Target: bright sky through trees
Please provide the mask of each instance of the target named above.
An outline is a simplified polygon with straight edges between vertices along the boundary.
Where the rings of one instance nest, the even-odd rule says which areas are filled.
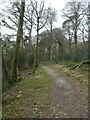
[[[67,1],[68,2],[71,0],[45,0],[46,5],[47,7],[50,6],[56,9],[57,13],[57,21],[54,25],[54,27],[58,27],[56,28],[61,27],[62,27],[62,24],[64,20],[62,16],[61,17],[62,13],[61,10],[63,9]],[[8,1],[4,0],[0,0],[0,10],[3,9],[5,9],[5,6],[8,6],[9,3],[15,1],[21,1],[19,0],[6,0]],[[1,27],[1,32],[2,34],[7,33],[8,30],[8,33],[11,33],[12,31],[5,27]],[[82,0],[78,0],[81,1],[83,1],[84,2],[89,0],[83,0],[85,1]],[[36,34],[34,32],[33,30],[33,34]]]

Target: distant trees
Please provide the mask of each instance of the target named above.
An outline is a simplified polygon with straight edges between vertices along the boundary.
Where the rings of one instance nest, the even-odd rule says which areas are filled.
[[[65,51],[65,38],[63,32],[64,31],[60,28],[55,28],[53,31],[53,36],[56,43],[57,51],[57,56],[58,58],[56,59],[63,59],[63,55]]]
[[[47,30],[41,33],[40,35],[39,50],[39,57],[40,61],[51,61],[50,58],[51,57],[52,57],[52,62],[53,62],[57,63],[59,59],[63,59],[63,55],[65,52],[66,47],[65,43],[66,45],[65,41],[66,42],[64,37],[63,32],[60,28],[56,28],[54,29],[53,30],[53,41],[51,41],[51,32],[50,32]],[[49,53],[52,52],[52,54]],[[50,47],[51,44],[51,49]],[[50,56],[51,54],[52,56]]]
[[[78,48],[77,50],[78,38],[78,33],[79,27],[83,18],[84,18],[85,14],[85,7],[83,3],[79,1],[78,2],[74,0],[73,0],[69,2],[68,2],[63,10],[63,14],[66,18],[66,19],[72,23],[73,31],[73,35],[75,47],[75,54],[74,59],[77,60],[77,54]]]
[[[49,57],[49,60],[52,61],[53,57],[53,47],[55,40],[54,42],[53,36],[54,22],[56,22],[57,18],[56,19],[57,15],[57,11],[54,9],[50,7],[46,10],[48,11],[48,15],[47,26],[50,37],[49,40],[50,41],[48,49],[49,55],[48,53]]]
[[[69,50],[70,58],[71,56],[71,50],[72,52],[71,47],[73,34],[72,29],[72,24],[70,20],[68,18],[67,20],[63,22],[63,26],[62,26],[64,34],[68,42]]]

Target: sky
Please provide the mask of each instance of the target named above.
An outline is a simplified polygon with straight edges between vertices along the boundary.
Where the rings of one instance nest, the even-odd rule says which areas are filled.
[[[45,0],[46,6],[49,6],[50,5],[52,7],[55,8],[57,12],[57,22],[54,23],[54,27],[59,28],[59,27],[62,27],[62,24],[64,21],[63,17],[61,16],[62,15],[62,12],[61,11],[64,7],[65,6],[66,2],[69,2],[70,0]],[[20,0],[8,0],[6,1],[6,0],[0,0],[0,10],[2,8],[4,9],[4,6],[9,4],[9,2],[13,2],[13,1],[20,1]],[[8,33],[11,33],[12,31],[6,28],[6,27],[1,28],[1,30],[0,30],[2,34],[4,34],[8,32]],[[35,31],[33,31],[33,34],[35,34]],[[1,3],[4,2],[4,4]],[[83,0],[81,0],[82,2]],[[87,2],[88,0],[86,0]],[[85,0],[84,0],[85,1]]]
[[[57,11],[57,22],[55,23],[55,27],[62,27],[62,24],[64,20],[61,16],[62,14],[61,10],[64,8],[65,4],[68,0],[51,0],[51,6],[55,8]]]
[[[61,14],[61,10],[64,8],[66,1],[67,1],[69,0],[45,0],[47,7],[49,5],[56,9],[57,13],[57,22],[55,22],[54,27],[61,27],[64,20],[63,19],[61,16],[62,12]],[[15,0],[7,0],[8,1],[4,0],[0,0],[0,8],[4,8],[4,6],[9,4],[9,1],[11,2]],[[1,29],[1,33],[3,34],[9,32],[7,33],[11,32],[11,31],[4,27],[2,28]],[[20,0],[16,0],[14,1],[18,1]],[[4,2],[4,4],[1,3]]]

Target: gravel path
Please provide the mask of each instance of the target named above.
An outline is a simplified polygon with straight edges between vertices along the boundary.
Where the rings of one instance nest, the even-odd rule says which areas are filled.
[[[75,79],[68,77],[70,76],[67,76],[63,73],[58,72],[58,73],[53,69],[49,68],[51,67],[43,66],[43,69],[47,72],[49,76],[51,81],[54,83],[51,92],[52,99],[51,104],[50,106],[53,112],[51,116],[51,117],[60,118],[88,118],[88,90],[84,89],[84,86],[81,86],[81,82],[80,84],[77,80],[73,80]]]
[[[21,81],[17,83],[5,92],[4,92],[2,97],[3,99],[3,118],[46,118],[88,118],[88,91],[86,87],[77,80],[74,79],[69,76],[67,76],[62,72],[57,70],[54,66],[43,66],[38,69],[36,74],[32,76],[29,76]]]

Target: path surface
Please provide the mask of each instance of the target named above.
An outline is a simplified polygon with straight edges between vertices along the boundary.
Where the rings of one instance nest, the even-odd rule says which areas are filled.
[[[52,111],[53,109],[52,117],[63,118],[87,118],[88,116],[88,101],[87,97],[88,95],[88,91],[84,89],[78,81],[73,80],[73,78],[71,78],[62,73],[58,72],[58,73],[54,70],[46,66],[43,67],[43,68],[48,74],[50,78],[50,79],[54,84],[54,85],[51,91],[52,96],[51,107]]]
[[[21,81],[17,83],[5,92],[3,94],[3,118],[46,118],[87,118],[88,116],[88,91],[85,86],[82,85],[79,81],[74,79],[62,72],[55,68],[55,65],[51,66],[50,65],[48,66],[42,66],[38,68],[35,75],[31,76],[27,76],[26,71],[23,71],[27,77]]]

